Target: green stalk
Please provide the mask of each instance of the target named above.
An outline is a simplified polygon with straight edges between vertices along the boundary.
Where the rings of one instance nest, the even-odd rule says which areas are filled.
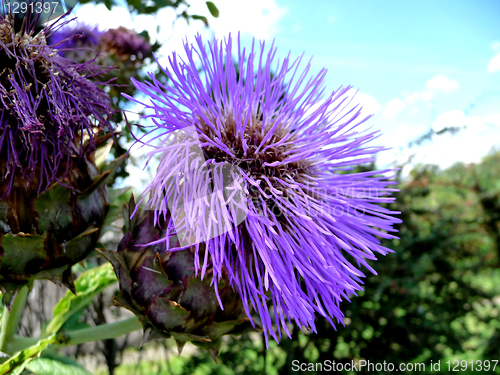
[[[4,352],[10,355],[14,355],[14,354],[23,350],[30,347],[34,346],[38,344],[40,340],[39,338],[24,337],[22,336],[14,335],[7,345]]]
[[[27,286],[23,286],[16,295],[10,312],[5,305],[2,315],[2,318],[0,330],[0,351],[5,352],[8,344],[13,338],[16,333],[21,318],[21,314],[25,304],[27,296],[29,291]]]
[[[142,325],[136,316],[116,322],[97,326],[63,333],[57,337],[59,344],[56,345],[60,348],[94,341],[100,341],[119,337],[142,328]]]
[[[6,347],[6,352],[12,355],[37,345],[44,340],[48,340],[50,347],[57,349],[83,343],[117,338],[142,328],[140,321],[136,317],[133,317],[116,322],[68,332],[63,332],[45,339],[24,337],[14,335],[11,339]]]

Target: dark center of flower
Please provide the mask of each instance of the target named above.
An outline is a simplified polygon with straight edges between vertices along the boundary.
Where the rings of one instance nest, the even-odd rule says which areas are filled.
[[[312,165],[307,159],[290,162],[283,162],[292,154],[296,144],[296,138],[286,125],[279,126],[267,140],[261,145],[262,141],[270,130],[272,124],[266,126],[266,131],[262,135],[262,119],[254,118],[244,131],[244,138],[246,142],[246,150],[243,144],[243,140],[238,132],[236,122],[231,115],[224,119],[225,123],[220,135],[215,133],[211,127],[205,124],[201,130],[209,139],[216,139],[226,146],[231,154],[213,145],[204,146],[203,150],[206,160],[213,160],[217,162],[225,162],[232,166],[240,167],[252,180],[259,184],[268,197],[263,196],[260,190],[252,185],[248,186],[250,197],[259,211],[263,209],[262,204],[262,199],[268,208],[273,211],[279,221],[281,215],[274,199],[274,193],[264,177],[268,179],[274,189],[281,192],[280,197],[286,200],[289,196],[287,189],[279,180],[290,182],[303,182],[306,176],[310,177],[314,175]],[[271,166],[275,161],[277,165]],[[281,142],[287,136],[285,141]]]

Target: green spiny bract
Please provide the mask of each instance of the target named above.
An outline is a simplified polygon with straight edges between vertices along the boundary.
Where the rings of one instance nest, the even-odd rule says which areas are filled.
[[[71,266],[82,260],[94,249],[100,234],[100,230],[109,206],[106,183],[110,174],[105,165],[99,170],[94,161],[95,153],[85,150],[82,157],[75,155],[71,158],[69,166],[64,165],[60,167],[70,171],[60,183],[54,183],[42,193],[36,194],[39,186],[36,180],[29,180],[21,174],[15,175],[9,194],[0,199],[0,288],[8,305],[17,289],[34,279],[49,279],[59,284],[63,284],[74,291],[73,278],[71,272]],[[4,179],[0,181],[0,198],[9,187],[9,181]],[[110,135],[95,139],[97,144],[104,143]],[[0,171],[5,169],[5,161],[1,160]],[[84,147],[89,148],[88,142]]]
[[[261,329],[253,327],[248,318],[239,295],[230,285],[227,278],[223,277],[218,284],[218,291],[224,310],[220,306],[212,282],[211,271],[206,272],[203,280],[195,274],[194,263],[195,254],[192,248],[176,251],[166,251],[165,242],[155,245],[139,246],[159,239],[166,235],[165,221],[154,224],[154,211],[136,212],[132,219],[129,219],[135,208],[135,202],[132,196],[129,207],[125,207],[125,234],[118,247],[118,252],[107,251],[103,254],[112,262],[120,284],[120,293],[115,299],[116,303],[132,311],[142,322],[144,330],[143,342],[158,338],[175,338],[180,354],[185,343],[189,341],[195,345],[206,350],[216,362],[221,345],[221,337],[227,334],[238,334]],[[178,241],[177,236],[171,236],[170,241],[174,244]]]

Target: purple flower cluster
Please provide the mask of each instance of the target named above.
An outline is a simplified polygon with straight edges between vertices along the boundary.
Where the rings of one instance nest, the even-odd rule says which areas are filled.
[[[185,43],[186,60],[175,53],[169,58],[169,67],[162,68],[170,83],[165,86],[150,73],[151,82],[142,83],[132,79],[136,88],[149,97],[144,103],[128,96],[146,108],[154,125],[151,136],[162,139],[162,144],[150,150],[149,157],[160,156],[160,163],[156,175],[145,191],[143,200],[148,208],[155,210],[156,223],[169,218],[167,236],[152,243],[166,242],[169,249],[169,237],[178,236],[181,246],[169,251],[190,247],[195,251],[195,271],[213,276],[212,282],[215,287],[223,275],[228,277],[231,285],[242,296],[249,319],[252,306],[259,316],[267,338],[268,333],[277,341],[283,329],[290,336],[287,324],[294,320],[299,327],[309,327],[315,332],[315,314],[323,316],[333,325],[344,320],[339,304],[362,289],[360,265],[376,273],[366,260],[376,260],[376,253],[384,255],[392,251],[381,245],[380,238],[392,239],[393,225],[401,221],[391,211],[378,204],[393,202],[391,184],[395,184],[382,175],[390,170],[344,173],[357,165],[373,161],[376,153],[384,148],[367,146],[379,133],[362,131],[359,126],[370,117],[361,118],[361,108],[350,105],[350,87],[342,87],[325,97],[324,80],[326,69],[308,78],[310,64],[300,70],[301,59],[276,61],[274,45],[266,51],[264,42],[257,49],[254,42],[249,53],[238,43],[235,49],[232,37],[205,45],[198,35],[195,45]],[[271,325],[277,323],[277,336]]]
[[[95,26],[93,27],[87,24],[79,22],[76,25],[63,27],[52,34],[50,41],[54,48],[57,48],[59,54],[74,61],[86,61],[94,58],[97,52],[102,51],[109,55],[114,55],[124,62],[133,56],[140,60],[144,59],[149,53],[151,49],[149,42],[143,37],[132,30],[122,27],[105,31],[101,31]]]
[[[0,178],[10,181],[5,194],[10,193],[15,173],[20,173],[30,181],[37,181],[41,191],[52,183],[62,180],[68,172],[69,160],[82,154],[84,140],[94,147],[94,135],[101,130],[113,130],[109,120],[112,111],[110,98],[97,84],[88,79],[100,75],[102,69],[91,62],[80,64],[70,61],[57,54],[45,39],[52,29],[47,28],[34,35],[34,25],[30,28],[31,22],[23,23],[24,27],[17,33],[14,29],[14,20],[11,15],[0,16],[0,155],[2,160]]]
[[[58,49],[59,53],[64,56],[67,51],[72,51],[79,48],[89,47],[94,48],[99,42],[99,38],[103,32],[99,30],[97,26],[91,26],[82,22],[78,22],[73,26],[64,27],[53,33],[50,39],[50,42],[53,47]]]
[[[100,38],[100,45],[104,51],[111,54],[115,54],[125,61],[132,56],[136,56],[137,58],[142,59],[147,55],[151,48],[146,39],[132,30],[122,27],[114,29],[110,29],[103,33]]]

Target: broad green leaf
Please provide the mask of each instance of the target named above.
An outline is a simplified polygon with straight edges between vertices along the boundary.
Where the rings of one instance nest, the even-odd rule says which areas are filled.
[[[69,290],[54,308],[54,317],[49,323],[45,330],[45,335],[56,334],[66,321],[83,307],[91,303],[95,295],[103,291],[104,289],[117,281],[116,276],[110,263],[105,264],[82,273],[75,283],[76,291],[76,295],[72,294]]]
[[[218,9],[213,2],[209,1],[206,2],[207,7],[209,10],[211,14],[214,18],[218,18],[219,16],[219,11]]]
[[[32,360],[27,366],[27,369],[37,375],[90,375],[92,374],[79,365],[64,363],[63,362],[48,358],[40,358]]]
[[[45,248],[45,244],[47,240],[47,233],[44,235],[33,235],[21,233],[17,234],[9,234],[4,235],[2,241],[2,256],[0,259],[0,268],[9,270],[11,273],[23,274],[25,270],[26,264],[44,261],[46,256]]]

